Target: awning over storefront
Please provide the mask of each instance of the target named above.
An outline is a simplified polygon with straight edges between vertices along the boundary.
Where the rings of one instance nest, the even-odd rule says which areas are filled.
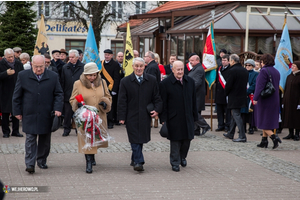
[[[247,6],[242,4],[241,6],[239,2],[235,2],[230,4],[220,5],[213,9],[207,12],[185,22],[171,28],[166,33],[184,33],[207,32],[207,29],[210,23],[213,19],[211,12],[213,10],[215,11],[214,20],[214,29],[216,33],[219,32],[229,31],[230,32],[245,32],[246,26],[246,20]],[[249,30],[257,32],[263,31],[272,32],[281,32],[284,21],[284,16],[271,16],[249,15]],[[299,17],[288,17],[287,22],[290,31],[299,31],[300,23]],[[253,7],[251,11],[254,13],[267,13],[267,8],[257,8]],[[282,9],[271,9],[270,14],[283,14]],[[295,14],[299,12],[299,10],[288,9],[288,14]],[[290,4],[289,7],[293,7]]]

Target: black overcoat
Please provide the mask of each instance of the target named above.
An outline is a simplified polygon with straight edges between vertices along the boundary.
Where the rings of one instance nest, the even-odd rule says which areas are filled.
[[[75,81],[79,80],[81,74],[83,73],[84,69],[84,64],[79,60],[78,60],[75,66],[74,72],[73,70],[72,72],[73,64],[71,63],[70,62],[64,65],[61,72],[61,84],[64,94],[64,102],[69,102],[72,92],[74,83]]]
[[[146,143],[150,141],[150,137],[151,127],[150,128],[151,117],[147,110],[147,105],[153,102],[154,106],[154,110],[159,113],[162,111],[162,102],[161,98],[159,94],[158,85],[155,77],[144,72],[143,76],[143,80],[141,84],[138,81],[134,73],[122,79],[120,85],[118,103],[118,120],[125,120],[128,137],[130,143],[135,143],[139,144]]]
[[[219,80],[219,69],[222,76],[223,76],[225,80],[225,82],[227,78],[229,73],[228,74],[230,67],[231,66],[227,66],[224,70],[222,65],[217,69],[216,78],[216,82],[215,99],[215,103],[217,104],[221,104],[226,105],[227,103],[225,94],[225,90],[222,86]]]
[[[227,108],[230,109],[239,109],[247,106],[247,91],[248,75],[248,71],[239,63],[232,65],[229,71],[228,77],[226,81],[225,91],[225,95],[228,96],[228,101]]]
[[[18,74],[20,71],[24,70],[23,65],[22,63],[15,59],[14,69],[16,74],[10,75],[7,74],[7,70],[12,68],[8,65],[8,64],[3,58],[0,62],[0,80],[1,100],[1,109],[2,113],[11,113],[12,111],[12,98],[15,86],[17,80]]]
[[[167,138],[170,140],[175,141],[188,139],[190,140],[194,138],[194,122],[198,120],[197,108],[196,101],[196,97],[195,84],[193,79],[186,75],[183,76],[183,85],[176,79],[173,73],[169,76],[160,83],[160,92],[163,102],[163,110],[160,116],[160,122],[167,122],[167,126],[169,134]]]
[[[205,72],[201,63],[199,63],[195,66],[189,71],[188,76],[192,78],[194,80],[195,84],[196,95],[198,112],[200,112],[203,110],[205,110],[205,97],[206,93],[205,76]]]
[[[168,65],[164,65],[165,70],[166,74],[166,75],[170,75],[172,72],[171,66],[169,63]]]
[[[149,63],[148,63],[145,69],[145,73],[150,74],[156,77],[157,83],[158,84],[160,83],[161,79],[161,74],[158,66],[156,62],[154,61],[156,60],[153,60]]]
[[[283,110],[282,114],[283,126],[281,127],[288,128],[300,129],[300,109],[297,109],[300,104],[300,72],[293,74],[293,71],[291,74],[287,76],[286,82],[283,99]]]
[[[109,75],[110,75],[114,82],[113,86],[112,91],[118,93],[119,89],[120,82],[121,78],[120,73],[120,67],[118,63],[112,59],[107,63],[103,62],[104,64],[105,69]],[[101,76],[106,82],[108,87],[110,85],[109,81],[106,78],[103,73],[103,69],[101,72]]]
[[[43,76],[39,82],[32,70],[25,70],[19,73],[16,85],[13,96],[13,116],[22,115],[22,128],[23,132],[31,134],[47,134],[51,133],[52,120],[51,111],[62,111],[63,103],[63,92],[60,84],[58,75],[56,73],[49,70],[45,70]]]
[[[65,64],[62,60],[58,59],[55,63],[54,59],[51,60],[51,65],[55,66],[59,74],[59,78],[61,75],[63,67],[66,63]]]

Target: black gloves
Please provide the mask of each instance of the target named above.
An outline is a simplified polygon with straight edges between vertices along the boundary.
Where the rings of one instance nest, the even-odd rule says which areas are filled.
[[[82,107],[84,105],[82,103],[78,103],[78,108]]]
[[[103,101],[98,104],[101,105],[102,105],[104,110],[106,109],[107,105],[104,101]]]

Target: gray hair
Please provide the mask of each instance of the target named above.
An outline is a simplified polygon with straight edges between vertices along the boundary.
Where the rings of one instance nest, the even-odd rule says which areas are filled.
[[[24,52],[24,53],[21,54],[20,57],[21,60],[24,59],[28,60],[29,62],[30,58],[29,54]]]
[[[13,54],[14,53],[13,49],[9,48],[8,48],[4,50],[4,55],[9,54]]]
[[[42,57],[45,65],[45,56],[43,55],[35,55],[33,56],[32,57],[32,64],[34,60],[34,59],[40,57]]]
[[[232,60],[236,63],[240,63],[239,58],[240,57],[236,54],[231,54],[230,56],[230,60]]]
[[[143,64],[144,65],[145,65],[145,61],[140,57],[137,57],[133,59],[133,65],[134,65],[136,61],[142,62]]]
[[[149,56],[153,59],[155,59],[155,56],[153,52],[151,51],[149,51],[147,52]]]
[[[76,49],[73,49],[69,50],[69,55],[72,53],[76,54],[75,55],[75,57],[79,57],[79,53]]]

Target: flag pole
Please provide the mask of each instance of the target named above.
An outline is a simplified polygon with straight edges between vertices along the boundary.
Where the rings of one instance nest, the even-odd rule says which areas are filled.
[[[213,98],[212,91],[212,87],[210,87],[211,97],[211,130],[213,130]],[[213,10],[211,11],[212,19],[212,23],[214,27],[214,20],[215,14],[215,10]]]

